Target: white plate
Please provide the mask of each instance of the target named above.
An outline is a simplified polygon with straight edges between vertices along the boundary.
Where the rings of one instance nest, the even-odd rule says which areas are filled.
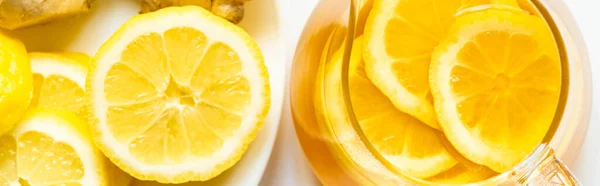
[[[233,167],[216,178],[206,182],[189,184],[195,186],[207,184],[214,185],[258,185],[270,156],[279,123],[284,91],[285,69],[283,43],[281,39],[279,18],[280,12],[276,0],[252,0],[246,4],[246,14],[244,20],[238,25],[245,29],[257,42],[261,48],[270,74],[271,94],[271,106],[269,114],[265,123],[241,160]],[[58,21],[47,25],[29,28],[11,32],[25,43],[29,51],[72,51],[83,52],[93,56],[99,47],[127,20],[138,13],[139,7],[135,0],[102,0],[95,3],[91,12],[77,17]]]

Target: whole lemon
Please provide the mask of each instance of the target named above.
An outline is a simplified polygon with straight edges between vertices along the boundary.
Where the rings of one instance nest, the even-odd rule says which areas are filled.
[[[16,39],[10,37],[0,32],[0,136],[11,130],[15,124],[25,113],[31,100],[33,87],[32,82],[32,75],[26,49],[22,42]]]

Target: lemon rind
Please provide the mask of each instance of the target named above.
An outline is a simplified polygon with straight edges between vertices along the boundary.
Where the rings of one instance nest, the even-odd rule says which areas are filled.
[[[85,63],[63,56],[59,54],[49,53],[32,52],[28,54],[31,62],[31,69],[33,74],[39,74],[45,77],[52,75],[57,75],[65,77],[76,83],[80,88],[84,89],[85,85],[85,80],[87,76],[88,71],[88,67]]]

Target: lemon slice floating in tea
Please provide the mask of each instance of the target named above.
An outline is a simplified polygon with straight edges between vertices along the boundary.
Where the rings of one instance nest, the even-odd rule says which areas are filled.
[[[396,109],[387,97],[367,78],[362,57],[362,38],[357,38],[354,42],[348,75],[349,93],[354,113],[365,135],[377,150],[388,160],[404,172],[412,176],[423,178],[433,176],[454,166],[457,162],[446,150],[440,138],[439,132],[413,117]],[[344,104],[341,86],[342,57],[343,47],[333,55],[331,62],[326,65],[324,80],[334,86],[326,86],[324,99],[329,108],[336,108]],[[347,114],[345,109],[329,109],[330,118],[348,118]],[[335,122],[348,122],[346,121],[331,121]]]
[[[200,8],[191,6],[166,8],[155,12],[136,16],[124,24],[100,49],[94,58],[87,84],[86,95],[88,99],[95,139],[100,149],[119,167],[136,178],[144,180],[155,180],[165,183],[180,183],[190,181],[201,181],[211,179],[232,166],[239,160],[265,119],[270,103],[270,90],[267,71],[262,55],[257,45],[244,30]]]
[[[542,18],[516,12],[497,10],[487,10],[464,15],[458,18],[450,30],[447,38],[442,41],[432,56],[430,76],[430,83],[440,124],[447,138],[460,153],[473,162],[487,166],[497,172],[503,172],[520,162],[539,144],[548,130],[556,110],[561,87],[561,70],[558,50],[551,31]]]
[[[0,185],[46,185],[93,186],[107,185],[108,175],[104,155],[94,146],[88,125],[76,115],[71,112],[45,109],[32,109],[12,131],[0,138],[0,162],[3,166],[0,170]]]
[[[32,82],[31,69],[26,50],[22,42],[7,36],[0,32],[0,136],[12,129],[16,122],[18,122],[25,113],[27,108],[30,103],[33,91]]]
[[[517,6],[515,0],[376,0],[365,26],[365,55],[366,71],[369,78],[392,102],[398,109],[415,117],[434,128],[439,129],[435,115],[428,83],[428,71],[432,52],[441,40],[446,37],[448,29],[458,14],[463,10],[473,7],[489,8],[493,5],[500,8],[506,7],[513,8]]]
[[[50,53],[29,53],[32,68],[34,89],[34,94],[31,106],[34,107],[60,109],[71,111],[80,114],[84,114],[84,89],[90,58],[84,54],[76,53],[70,53],[65,55]],[[71,57],[73,56],[83,56],[81,57]]]

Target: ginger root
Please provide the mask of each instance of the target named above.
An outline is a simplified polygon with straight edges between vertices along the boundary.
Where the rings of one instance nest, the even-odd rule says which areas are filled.
[[[141,9],[140,13],[145,13],[155,11],[166,7],[173,6],[179,6],[194,5],[202,7],[210,11],[214,14],[218,16],[222,17],[235,24],[239,23],[242,19],[244,15],[244,3],[249,0],[138,0],[141,5]]]
[[[239,23],[242,19],[244,15],[244,3],[249,0],[213,0],[211,12],[216,15],[222,17],[235,24]]]
[[[55,20],[64,18],[86,12],[89,10],[93,0],[0,0],[0,27],[12,30],[49,22]]]
[[[164,8],[172,6],[173,6],[196,5],[204,8],[208,10],[210,10],[211,6],[211,0],[139,0],[137,1],[141,4],[141,8],[140,13],[146,13],[155,11]]]

